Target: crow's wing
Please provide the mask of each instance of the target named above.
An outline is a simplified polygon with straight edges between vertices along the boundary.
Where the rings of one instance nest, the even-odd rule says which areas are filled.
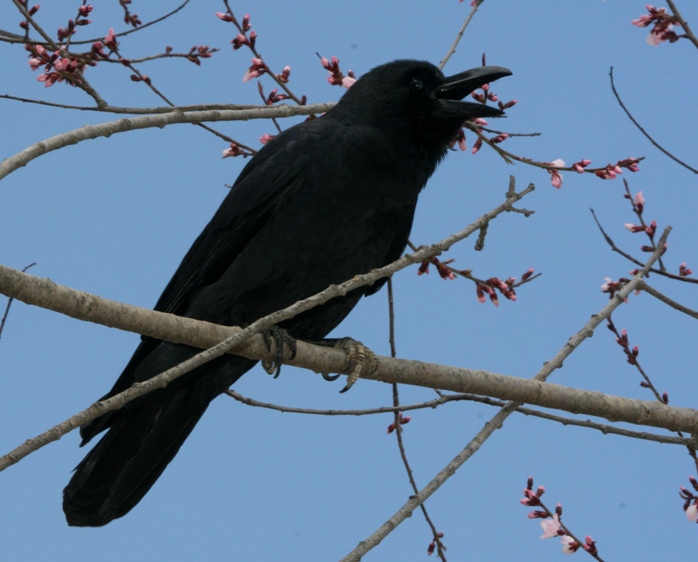
[[[227,269],[246,245],[283,203],[288,196],[305,183],[304,172],[311,165],[309,154],[313,153],[312,147],[318,142],[318,137],[324,129],[332,124],[319,119],[301,124],[286,131],[265,145],[243,170],[216,213],[189,250],[155,306],[155,310],[177,314],[185,314],[188,297],[196,290],[216,282]]]
[[[156,304],[156,310],[185,316],[189,297],[199,289],[216,282],[231,265],[242,250],[283,203],[288,196],[305,183],[310,156],[321,132],[331,124],[320,119],[303,123],[286,131],[265,145],[243,170],[219,208],[187,253]],[[109,398],[125,390],[143,377],[143,372],[136,377],[136,370],[161,344],[160,340],[144,337],[112,388],[101,400]],[[82,426],[80,430],[83,445],[110,426],[119,412],[108,413]],[[147,373],[151,376],[158,373]]]

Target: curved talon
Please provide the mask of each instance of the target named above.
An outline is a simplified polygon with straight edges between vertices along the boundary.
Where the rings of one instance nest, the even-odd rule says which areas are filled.
[[[288,348],[290,353],[289,358],[291,360],[295,358],[297,353],[297,344],[295,339],[284,329],[277,326],[273,326],[261,333],[268,351],[272,352],[272,339],[275,346],[275,356],[273,361],[262,360],[262,366],[267,373],[274,376],[274,378],[278,378],[284,359],[284,343]]]
[[[262,360],[261,364],[266,373],[270,375],[274,375],[274,379],[279,375],[280,371],[280,366],[277,367],[273,361]]]
[[[350,389],[364,371],[369,374],[374,372],[378,367],[379,362],[375,354],[368,348],[360,342],[351,338],[341,338],[336,342],[334,347],[342,349],[347,355],[348,361],[346,369],[349,370],[346,386],[339,393],[344,393]]]
[[[320,373],[324,380],[325,380],[329,382],[333,382],[337,380],[341,375],[337,374],[336,375],[332,375],[329,373]]]

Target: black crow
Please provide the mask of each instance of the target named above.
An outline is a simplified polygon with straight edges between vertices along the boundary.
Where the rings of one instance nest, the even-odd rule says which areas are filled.
[[[448,77],[429,62],[402,60],[376,67],[358,80],[326,115],[293,126],[266,144],[247,164],[214,216],[189,250],[154,309],[229,326],[243,326],[317,292],[398,259],[406,247],[419,194],[456,137],[465,120],[503,115],[499,109],[461,99],[483,85],[512,73],[502,67],[481,67]],[[255,361],[227,354],[203,365],[171,383],[81,427],[82,446],[100,432],[108,431],[77,467],[63,494],[63,507],[68,523],[75,526],[102,526],[132,510],[171,461],[212,400],[255,365]],[[200,350],[144,337],[106,399],[193,356]],[[374,294],[384,284],[385,280],[356,290],[280,324],[293,339],[321,340],[345,318],[362,296]]]

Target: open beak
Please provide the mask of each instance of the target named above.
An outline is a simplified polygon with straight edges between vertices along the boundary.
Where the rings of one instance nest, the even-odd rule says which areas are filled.
[[[440,110],[449,115],[463,117],[463,120],[478,117],[500,117],[505,113],[497,108],[480,103],[460,101],[477,89],[486,84],[507,76],[512,75],[511,71],[503,67],[495,66],[484,66],[476,68],[445,78],[445,82],[434,90],[433,95],[438,102]]]

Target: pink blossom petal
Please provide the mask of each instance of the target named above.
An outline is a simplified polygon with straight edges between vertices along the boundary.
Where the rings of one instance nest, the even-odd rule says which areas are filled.
[[[686,517],[687,517],[689,521],[694,522],[698,521],[698,504],[697,506],[695,502],[690,505],[686,511]]]
[[[578,546],[576,542],[573,538],[568,535],[561,536],[562,552],[565,554],[574,554],[578,548]]]
[[[553,537],[558,536],[558,530],[560,529],[560,525],[558,517],[556,513],[552,518],[548,518],[541,520],[541,526],[544,532],[540,539],[552,538]]]
[[[551,180],[552,186],[558,189],[561,188],[562,184],[562,176],[559,172],[555,171],[551,172]]]

